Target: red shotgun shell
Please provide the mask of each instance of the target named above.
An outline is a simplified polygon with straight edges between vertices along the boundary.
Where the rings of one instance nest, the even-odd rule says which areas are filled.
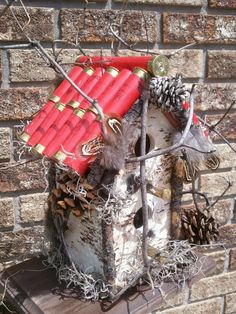
[[[57,134],[63,126],[66,121],[68,120],[74,109],[79,107],[80,103],[84,98],[81,94],[77,93],[74,98],[74,99],[69,102],[57,118],[44,135],[40,140],[40,142],[34,147],[34,151],[38,152],[38,153],[42,154],[44,150],[47,146],[54,138],[55,137],[57,137]],[[81,87],[84,93],[88,94],[101,77],[104,72],[104,69],[98,68],[95,71]]]
[[[60,101],[60,100],[64,93],[69,89],[71,85],[67,80],[63,80],[63,82],[58,86],[54,92],[52,97],[49,98],[49,100],[40,111],[29,125],[25,128],[24,133],[19,137],[27,143],[30,138],[30,137],[36,130],[40,125],[41,123],[47,116],[54,106],[55,103]],[[74,67],[73,67],[68,76],[74,81],[80,74],[83,70],[83,68],[76,66]]]
[[[140,68],[136,68],[133,72],[118,91],[117,93],[113,94],[113,97],[111,101],[104,103],[101,99],[100,103],[104,110],[104,113],[109,113],[111,112],[119,116],[123,116],[131,107],[135,101],[139,98],[141,93],[140,86],[143,82],[145,80],[149,78],[148,73],[144,70]],[[89,126],[86,130],[87,133],[83,132],[84,136],[78,140],[78,138],[73,142],[77,144],[72,151],[73,156],[78,158],[73,158],[67,157],[64,162],[66,164],[74,169],[82,175],[84,174],[79,171],[80,167],[79,165],[82,160],[84,165],[84,158],[81,154],[80,148],[82,143],[86,144],[90,140],[97,138],[101,132],[101,125],[98,121],[94,121],[96,117],[92,117],[94,122],[86,121]],[[91,156],[87,158],[88,165],[89,165]],[[67,146],[64,147],[69,151],[70,151]],[[85,119],[85,115],[83,119],[81,122]]]
[[[89,107],[90,103],[85,100],[84,99],[81,103],[79,108],[75,109],[66,122],[58,133],[55,139],[53,139],[44,151],[45,155],[50,157],[57,152],[61,145],[71,133],[74,128],[79,121],[80,121],[83,116],[85,111],[83,108]],[[95,99],[100,96],[99,95],[103,93],[112,82],[114,79],[114,77],[118,75],[118,70],[117,70],[113,68],[108,68],[98,82],[97,82],[89,95],[91,98]]]
[[[80,122],[76,124],[75,128],[74,128],[67,139],[62,143],[62,146],[66,152],[71,152],[84,136],[85,134],[89,129],[88,129],[92,123],[97,117],[95,113],[93,112],[97,113],[96,112],[90,103],[87,111]],[[105,108],[103,107],[112,100],[114,96],[124,84],[130,76],[131,74],[132,73],[128,70],[122,70],[121,72],[114,81],[97,99],[97,101],[101,108]],[[66,155],[65,153],[65,157],[66,159]],[[82,108],[82,103],[81,106]]]
[[[70,86],[68,90],[65,92],[61,98],[60,102],[56,103],[49,113],[41,123],[38,128],[31,136],[28,142],[28,144],[32,145],[33,146],[37,144],[49,128],[54,122],[60,114],[64,109],[67,102],[71,100],[77,93],[76,89],[72,86]],[[90,68],[85,68],[77,78],[74,83],[79,87],[81,87],[88,79],[93,73],[93,70]]]
[[[75,64],[82,66],[87,66],[98,67],[102,66],[104,67],[113,66],[120,70],[124,69],[128,69],[132,71],[137,67],[142,68],[148,71],[155,76],[163,76],[167,75],[169,68],[169,61],[167,57],[163,55],[159,55],[155,56],[148,55],[146,56],[124,56],[120,57],[112,56],[93,56],[95,57],[82,56],[78,57]]]

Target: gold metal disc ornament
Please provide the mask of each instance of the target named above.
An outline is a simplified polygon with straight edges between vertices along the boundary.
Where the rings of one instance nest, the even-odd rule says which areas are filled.
[[[157,55],[159,56],[155,56],[149,61],[148,66],[148,71],[152,73],[153,75],[157,77],[158,76],[165,76],[168,74],[169,68],[169,61],[167,57],[163,55]]]

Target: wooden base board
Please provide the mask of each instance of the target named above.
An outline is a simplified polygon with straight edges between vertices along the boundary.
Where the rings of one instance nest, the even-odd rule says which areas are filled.
[[[6,297],[10,303],[14,306],[19,313],[28,314],[95,314],[100,314],[105,312],[109,314],[140,314],[149,313],[157,309],[163,301],[160,291],[156,289],[155,294],[147,287],[140,291],[129,291],[117,302],[108,308],[98,302],[91,302],[79,300],[77,296],[72,294],[68,295],[57,282],[55,271],[52,269],[47,269],[42,263],[42,259],[38,258],[34,258],[9,268],[1,274],[0,284],[0,288],[3,289],[7,279],[6,290]],[[193,278],[188,283],[190,285],[208,274],[215,267],[215,263],[206,256],[203,263],[202,272]],[[166,283],[160,288],[168,297],[165,299],[171,298],[179,292],[176,286],[172,283]]]

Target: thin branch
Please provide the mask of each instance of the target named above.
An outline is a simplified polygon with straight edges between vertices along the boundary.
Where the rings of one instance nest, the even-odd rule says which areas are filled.
[[[29,36],[28,36],[24,30],[25,26],[27,26],[30,22],[30,17],[22,1],[20,1],[23,8],[25,12],[27,17],[28,17],[28,21],[23,27],[21,24],[15,14],[11,7],[10,8],[11,13],[13,16],[16,22],[22,33],[30,43],[31,41],[31,40]]]
[[[80,45],[78,44],[73,43],[69,41],[63,40],[54,40],[52,46],[53,54],[55,58],[55,60],[58,60],[59,55],[60,55],[63,50],[64,49],[65,49],[64,47],[60,48],[59,47],[59,52],[56,52],[56,47],[57,49],[56,45],[59,43],[60,43],[66,46],[66,45],[70,47],[72,46],[73,48],[78,49],[85,57],[86,55],[86,54]]]
[[[0,18],[3,16],[10,7],[15,0],[10,0],[4,8],[0,13]]]
[[[196,40],[191,43],[188,44],[176,50],[169,54],[164,55],[167,57],[171,57],[176,54],[185,49],[196,46],[196,45],[205,44],[206,44],[206,40],[208,44],[209,43],[212,43],[210,42],[216,43],[222,40],[233,40],[236,38],[232,37],[228,38],[229,37],[222,37],[217,39],[213,39],[207,38],[204,42],[204,40],[202,41]]]
[[[30,163],[31,162],[37,161],[37,160],[41,159],[41,157],[37,157],[39,158],[36,158],[20,162],[9,164],[7,164],[9,165],[5,167],[1,167],[0,170],[5,170],[16,167],[26,164]]]
[[[207,196],[205,195],[207,194],[197,191],[189,190],[191,191],[183,191],[182,194],[195,194],[200,196],[204,198],[206,203],[206,206],[209,206],[210,204],[210,203]]]
[[[207,206],[207,210],[208,210],[216,205],[219,201],[226,193],[233,184],[232,183],[232,182],[227,180],[228,185],[219,197],[217,197],[217,198],[208,208]]]
[[[194,91],[195,83],[192,87],[190,94],[190,98],[189,107],[190,105],[189,111],[189,115],[187,123],[180,139],[179,142],[173,145],[166,148],[160,149],[156,151],[153,151],[143,156],[132,158],[128,159],[128,162],[135,162],[144,160],[162,155],[170,152],[180,147],[182,147],[185,140],[190,129],[192,122],[193,113],[194,109]]]
[[[209,127],[210,131],[214,131],[215,128],[221,123],[232,108],[236,102],[236,101],[233,101],[229,107],[220,119],[213,125],[211,125],[210,129]]]
[[[120,42],[127,48],[130,50],[137,52],[144,53],[145,51],[141,49],[137,49],[132,46],[134,45],[129,44],[125,41],[117,34],[116,33],[113,28],[113,26],[117,26],[115,24],[111,24],[109,28],[109,29],[114,37]],[[151,51],[147,52],[152,55],[160,55],[160,53],[150,52]]]
[[[181,147],[190,149],[197,152],[204,154],[210,154],[216,152],[216,149],[215,149],[208,151],[203,151],[191,146],[184,144],[182,144]],[[153,150],[156,151],[158,150]]]
[[[71,79],[60,65],[50,56],[38,41],[31,41],[33,47],[38,49],[43,56],[46,57],[51,64],[52,65],[57,69],[70,84],[74,87],[76,91],[82,95],[92,106],[94,106],[97,111],[99,116],[102,121],[104,120],[104,115],[102,109],[99,105],[97,101],[94,99],[93,99],[83,92]]]
[[[102,121],[102,125],[103,125],[104,115],[102,109],[99,105],[98,102],[90,97],[79,88],[70,78],[61,66],[49,55],[40,43],[39,41],[35,41],[30,38],[24,31],[24,27],[22,27],[18,19],[14,13],[12,9],[11,12],[17,24],[21,31],[25,36],[33,48],[35,48],[38,53],[45,59],[46,58],[54,68],[58,70],[69,83],[74,87],[76,91],[84,97],[97,111],[98,115]],[[24,9],[29,20],[30,22],[30,18],[27,11],[26,10],[21,0],[21,3]]]
[[[149,262],[147,252],[147,245],[148,223],[148,214],[147,195],[147,191],[145,169],[145,160],[141,160],[143,161],[140,161],[140,168],[141,188],[142,210],[143,223],[142,244],[142,253],[144,265],[144,267],[148,268],[149,264]],[[141,156],[145,155],[146,151],[146,138],[147,120],[148,98],[145,98],[143,104],[142,108],[141,125]]]
[[[215,128],[211,130],[211,126],[212,128],[211,124],[207,123],[206,121],[199,117],[198,116],[199,121],[206,125],[208,128],[210,130],[215,133],[230,147],[235,154],[236,152],[236,151],[234,147],[232,145],[220,132],[215,129]]]

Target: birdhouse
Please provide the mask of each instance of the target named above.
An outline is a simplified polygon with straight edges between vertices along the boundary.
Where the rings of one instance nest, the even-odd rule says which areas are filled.
[[[142,205],[140,189],[140,174],[139,163],[133,163],[126,161],[124,169],[118,172],[106,170],[97,181],[100,181],[90,200],[87,189],[84,195],[89,204],[89,211],[84,215],[78,217],[72,213],[69,215],[67,223],[68,228],[65,232],[65,240],[72,259],[77,266],[84,272],[88,271],[93,273],[97,273],[110,279],[110,283],[118,287],[124,287],[131,277],[126,275],[138,271],[141,260],[140,252],[143,225],[142,218]],[[171,191],[170,180],[172,164],[170,156],[159,156],[146,161],[147,195],[147,200],[149,215],[149,248],[163,247],[169,237],[170,209]],[[155,107],[151,106],[148,111],[148,122],[146,139],[147,143],[146,148],[147,152],[163,147],[169,146],[173,127],[164,115],[159,112]],[[134,110],[131,109],[125,117],[127,124],[132,125],[133,131],[132,136],[129,140],[127,159],[140,155],[140,135],[141,129],[140,116],[133,118]],[[97,164],[93,165],[86,181],[93,185]],[[83,182],[79,187],[83,189]]]
[[[141,156],[141,113],[143,101],[140,97],[145,90],[150,101],[147,113],[146,134],[146,154],[168,147],[173,143],[173,136],[186,124],[188,108],[186,92],[179,78],[155,78],[150,81],[152,75],[165,75],[167,60],[162,56],[153,58],[147,56],[143,57],[104,58],[100,57],[80,57],[68,76],[94,103],[90,102],[70,84],[68,80],[64,80],[31,123],[27,126],[21,137],[36,152],[49,158],[58,164],[56,172],[56,187],[51,191],[50,202],[50,215],[55,228],[54,235],[60,243],[60,254],[64,254],[76,271],[72,277],[72,270],[62,265],[58,272],[60,279],[83,287],[83,295],[88,298],[94,298],[94,290],[98,291],[98,298],[106,297],[108,291],[115,293],[130,283],[140,272],[143,267],[142,255],[143,211],[141,191],[140,165],[137,158]],[[171,174],[173,163],[173,154],[164,154],[146,159],[145,166],[148,216],[147,253],[150,260],[157,256],[166,245],[170,237]],[[199,122],[195,114],[192,123],[197,129]],[[85,287],[85,282],[93,282],[92,288]],[[100,117],[98,108],[102,109],[103,117]],[[59,258],[61,264],[64,258]]]

